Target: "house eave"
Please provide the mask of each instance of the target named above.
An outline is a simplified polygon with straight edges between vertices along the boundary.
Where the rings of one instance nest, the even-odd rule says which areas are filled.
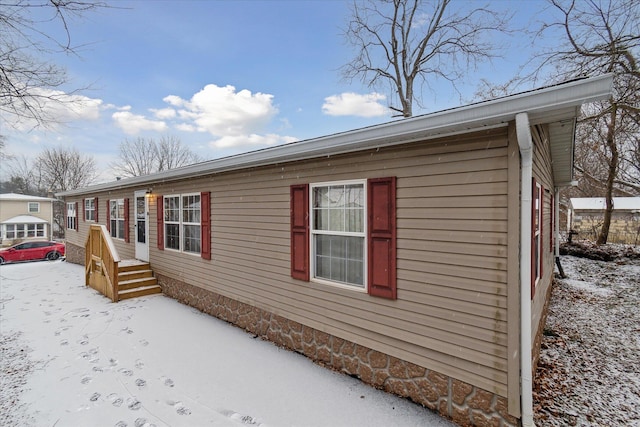
[[[84,188],[57,193],[56,196],[70,196],[102,191],[139,187],[155,183],[208,175],[248,168],[279,164],[390,146],[507,126],[519,112],[527,112],[532,125],[572,120],[577,116],[581,104],[610,97],[613,81],[612,75],[603,75],[474,104],[355,130],[212,160],[158,173],[99,184]],[[557,164],[558,170],[572,166]],[[566,146],[567,141],[558,141]]]

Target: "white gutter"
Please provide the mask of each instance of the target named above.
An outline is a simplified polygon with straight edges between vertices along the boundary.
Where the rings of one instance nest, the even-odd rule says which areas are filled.
[[[531,231],[532,193],[531,189],[533,162],[533,146],[528,113],[519,113],[515,115],[516,129],[516,134],[521,157],[521,202],[520,245],[520,339],[521,375],[521,421],[523,427],[531,427],[535,425],[533,421],[532,370],[532,354],[531,335],[532,331],[531,318],[531,293],[530,289],[531,273]]]

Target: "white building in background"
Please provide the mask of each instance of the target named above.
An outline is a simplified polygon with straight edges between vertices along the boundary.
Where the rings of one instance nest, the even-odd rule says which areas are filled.
[[[24,240],[52,239],[53,211],[53,204],[57,199],[44,197],[12,193],[0,194],[0,244],[3,246],[8,246]]]

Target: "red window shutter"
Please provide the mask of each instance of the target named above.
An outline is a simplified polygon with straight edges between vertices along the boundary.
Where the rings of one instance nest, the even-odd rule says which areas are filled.
[[[296,279],[309,281],[310,272],[309,271],[309,188],[308,184],[303,184],[299,185],[292,185],[290,188],[290,205],[291,241],[290,245],[291,257],[291,276]]]
[[[556,221],[555,214],[555,198],[554,194],[550,194],[550,216],[549,245],[549,251],[552,252],[554,251],[554,243],[555,221]]]
[[[79,203],[77,202],[75,202],[75,211],[76,215],[75,222],[75,227],[74,227],[77,232],[79,226],[78,223],[79,222],[78,219],[79,215],[78,213]]]
[[[97,224],[98,222],[98,210],[99,212],[98,203],[98,197],[95,197],[94,200],[94,220]]]
[[[163,217],[164,219],[163,204],[163,197],[158,195],[157,200],[157,246],[159,250],[164,250],[164,224]]]
[[[129,243],[130,239],[129,220],[129,198],[125,198],[124,201],[124,239],[126,243]]]
[[[536,273],[536,247],[535,243],[536,239],[535,235],[536,231],[536,213],[536,205],[538,196],[537,187],[537,182],[535,177],[532,177],[532,192],[531,215],[531,283],[531,299],[533,299],[535,295],[536,281],[537,280]]]
[[[110,200],[107,200],[106,203],[106,225],[107,231],[111,232],[110,231]]]
[[[397,299],[396,272],[396,177],[391,177],[383,178],[369,179],[367,187],[368,195],[368,291],[370,295],[384,298]]]
[[[545,191],[544,187],[541,183],[540,188],[540,208],[539,212],[540,216],[539,245],[540,245],[539,254],[539,276],[541,280],[543,276],[543,264],[544,266],[543,257],[544,259],[543,239],[545,230],[544,227],[544,202],[545,196],[544,198]]]
[[[210,192],[202,192],[201,195],[201,257],[206,260],[211,260],[211,205]]]

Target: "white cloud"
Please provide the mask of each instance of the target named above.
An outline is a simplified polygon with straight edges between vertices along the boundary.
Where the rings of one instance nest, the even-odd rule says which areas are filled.
[[[333,95],[326,98],[322,108],[323,113],[332,116],[345,116],[374,117],[389,115],[389,109],[378,101],[386,100],[386,96],[375,92],[363,95],[351,92],[347,92],[337,95]]]
[[[161,109],[150,109],[150,111],[154,113],[155,117],[161,120],[164,120],[171,119],[175,118],[177,114],[175,109],[171,108],[165,108]]]
[[[37,99],[40,115],[47,122],[46,125],[49,129],[55,129],[61,124],[82,120],[97,120],[100,116],[103,100],[91,98],[82,95],[70,94],[60,91],[38,88],[33,88],[31,94]],[[17,116],[8,113],[3,115],[2,121],[12,128],[19,130],[32,129],[38,127],[37,120],[29,118],[29,113]]]
[[[237,91],[235,87],[230,85],[222,87],[213,84],[209,84],[187,100],[174,95],[166,96],[163,100],[177,110],[177,116],[182,122],[176,125],[178,130],[206,132],[217,139],[209,145],[218,148],[225,148],[247,146],[269,146],[296,140],[295,138],[265,133],[267,127],[278,113],[278,109],[273,104],[273,95],[258,92],[254,93],[246,89]]]
[[[167,130],[168,128],[167,124],[163,121],[158,121],[150,120],[141,115],[136,115],[128,111],[121,111],[113,113],[112,117],[118,127],[122,129],[126,134],[134,135],[144,130],[149,130],[162,132]]]

